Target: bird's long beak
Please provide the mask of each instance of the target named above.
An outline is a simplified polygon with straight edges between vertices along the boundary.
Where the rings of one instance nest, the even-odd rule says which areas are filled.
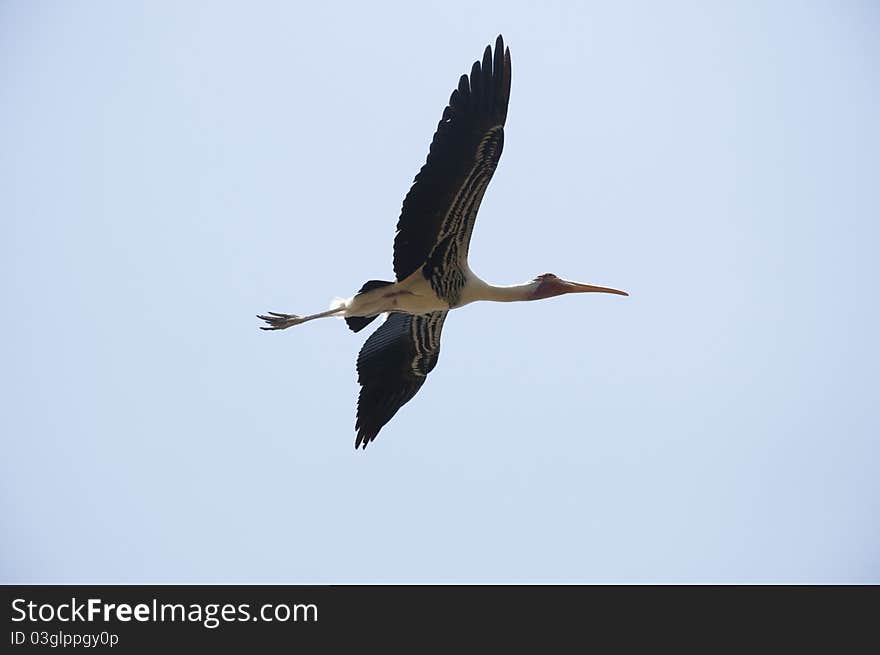
[[[621,290],[569,281],[564,282],[568,288],[568,293],[583,293],[592,292],[607,293],[628,296],[627,292]]]

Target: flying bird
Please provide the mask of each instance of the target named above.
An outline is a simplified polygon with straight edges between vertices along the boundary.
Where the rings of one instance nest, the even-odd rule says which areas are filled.
[[[262,330],[280,330],[323,317],[343,317],[351,330],[358,333],[380,314],[388,314],[384,322],[365,342],[356,361],[360,390],[357,407],[355,448],[367,446],[405,403],[414,397],[438,362],[442,329],[449,311],[477,301],[509,302],[538,300],[570,293],[597,292],[628,295],[625,291],[564,280],[547,272],[523,284],[497,287],[482,280],[469,267],[468,250],[477,212],[502,153],[511,82],[511,57],[499,34],[493,51],[489,45],[467,74],[461,76],[438,125],[426,159],[403,202],[394,242],[393,265],[396,281],[371,280],[362,285],[358,293],[323,312],[304,316],[272,312],[257,316],[268,324]]]

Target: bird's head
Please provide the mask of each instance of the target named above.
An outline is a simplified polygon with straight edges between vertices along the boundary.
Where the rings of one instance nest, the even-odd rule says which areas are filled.
[[[538,300],[570,293],[581,293],[594,292],[607,293],[628,296],[627,292],[611,288],[590,285],[566,280],[562,279],[551,273],[546,273],[536,277],[533,282],[534,288],[530,300]]]

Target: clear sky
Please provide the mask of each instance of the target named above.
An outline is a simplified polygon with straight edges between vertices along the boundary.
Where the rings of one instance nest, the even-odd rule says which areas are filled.
[[[878,415],[880,236],[880,11],[874,2],[416,2],[386,3],[18,2],[0,4],[0,269],[2,273],[0,521],[1,582],[880,582],[880,421]],[[512,285],[544,272],[628,290],[632,297],[578,295],[515,305],[481,304],[454,311],[445,325],[440,362],[423,389],[364,452],[353,450],[357,352],[364,339],[333,319],[274,333],[260,332],[255,314],[268,310],[309,313],[391,271],[391,245],[400,206],[455,82],[500,31],[512,50],[513,84],[504,155],[482,205],[471,248],[471,267],[488,281]]]

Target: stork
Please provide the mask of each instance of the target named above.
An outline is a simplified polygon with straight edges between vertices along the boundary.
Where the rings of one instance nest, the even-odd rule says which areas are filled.
[[[599,292],[628,296],[625,291],[565,280],[547,272],[522,285],[496,286],[481,280],[468,266],[468,249],[478,209],[502,153],[511,82],[511,58],[499,34],[493,51],[490,45],[454,89],[434,135],[426,162],[415,178],[403,202],[394,243],[393,265],[396,281],[369,280],[353,297],[340,301],[326,311],[304,316],[272,312],[257,316],[268,324],[262,330],[281,330],[319,318],[342,317],[352,331],[359,332],[380,314],[388,314],[384,322],[365,342],[356,361],[360,390],[357,408],[355,448],[367,446],[405,403],[414,397],[438,362],[441,332],[449,311],[477,301],[513,302],[544,299],[565,294]]]

